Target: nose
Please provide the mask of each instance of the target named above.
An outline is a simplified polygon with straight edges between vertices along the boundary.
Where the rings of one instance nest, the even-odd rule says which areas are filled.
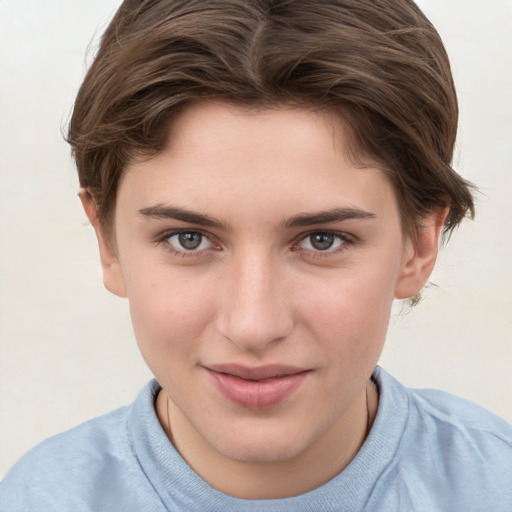
[[[270,345],[286,338],[291,333],[294,323],[290,299],[283,274],[283,268],[271,256],[254,254],[254,250],[251,255],[241,255],[231,263],[223,281],[222,303],[218,307],[218,328],[222,336],[228,339],[242,351],[255,353],[260,352]]]

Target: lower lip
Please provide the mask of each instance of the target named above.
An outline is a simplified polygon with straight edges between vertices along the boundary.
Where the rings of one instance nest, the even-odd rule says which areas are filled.
[[[260,381],[248,381],[232,375],[208,370],[215,385],[222,395],[237,405],[248,408],[257,409],[269,408],[278,404],[284,400],[292,394],[304,380],[309,372],[307,371]]]

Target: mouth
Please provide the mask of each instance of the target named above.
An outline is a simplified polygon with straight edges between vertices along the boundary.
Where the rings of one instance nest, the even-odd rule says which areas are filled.
[[[277,365],[268,365],[260,367],[248,367],[230,364],[205,366],[216,388],[224,398],[239,406],[254,409],[262,409],[276,406],[294,393],[312,370],[293,366]]]

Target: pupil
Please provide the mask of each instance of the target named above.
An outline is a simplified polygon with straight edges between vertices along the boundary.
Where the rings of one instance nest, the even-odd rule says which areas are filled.
[[[319,234],[315,234],[310,236],[310,240],[313,247],[318,250],[326,250],[332,247],[334,243],[334,235],[325,233],[321,233]]]
[[[202,239],[202,235],[198,233],[189,232],[187,233],[179,233],[179,242],[182,247],[188,250],[193,250],[200,246]]]

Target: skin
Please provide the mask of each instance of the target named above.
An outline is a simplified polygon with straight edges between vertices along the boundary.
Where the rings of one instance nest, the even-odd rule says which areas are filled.
[[[98,238],[106,288],[119,296],[128,297],[135,332],[142,355],[162,387],[156,405],[157,415],[169,438],[190,466],[213,487],[233,496],[251,499],[277,498],[302,494],[328,481],[348,465],[364,441],[368,421],[373,421],[379,403],[376,391],[368,382],[383,347],[393,299],[410,297],[421,291],[433,268],[446,211],[432,212],[414,244],[403,235],[394,190],[384,173],[373,164],[357,169],[342,150],[346,134],[343,124],[327,113],[288,108],[251,112],[226,104],[209,102],[192,106],[174,122],[167,148],[155,157],[134,163],[126,169],[118,191],[115,219],[115,239],[111,244],[104,238],[92,196],[82,190],[81,198]],[[282,401],[270,407],[254,408],[234,404],[218,391],[205,367],[226,362],[254,368],[269,364],[292,365],[308,371],[298,387]],[[185,250],[174,231],[182,229],[201,242],[197,250]],[[204,216],[215,222],[207,226],[198,224],[195,218],[176,219],[176,208]],[[311,214],[342,209],[349,218],[311,218]],[[333,245],[319,250],[312,233]],[[365,403],[368,388],[370,418]]]

